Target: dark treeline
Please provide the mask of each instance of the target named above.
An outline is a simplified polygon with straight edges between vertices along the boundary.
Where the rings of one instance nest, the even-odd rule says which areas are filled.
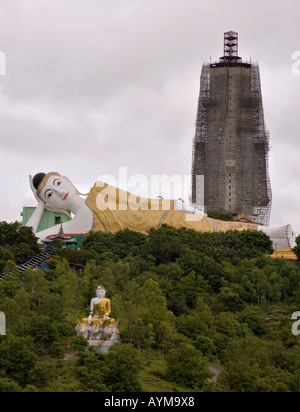
[[[58,243],[53,259],[46,262],[49,270],[27,270],[20,278],[15,267],[21,257],[31,258],[39,250],[34,235],[28,231],[20,236],[21,227],[0,224],[0,261],[4,272],[14,272],[15,276],[0,283],[0,310],[6,314],[7,336],[0,337],[0,392],[17,391],[85,392],[114,391],[175,391],[298,392],[300,388],[300,339],[292,335],[291,314],[300,308],[300,267],[269,257],[272,252],[272,243],[264,233],[251,231],[208,234],[184,229],[178,230],[165,226],[146,235],[126,230],[116,234],[90,233],[81,249],[67,249]],[[107,356],[86,351],[86,340],[75,336],[76,321],[88,315],[90,301],[98,284],[104,284],[112,304],[112,317],[119,321],[122,343],[115,345]],[[69,267],[69,262],[85,265],[82,277],[78,277]],[[210,370],[212,365],[221,372],[216,382]]]

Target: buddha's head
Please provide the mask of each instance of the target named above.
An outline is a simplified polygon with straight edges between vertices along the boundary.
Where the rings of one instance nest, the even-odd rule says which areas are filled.
[[[71,181],[67,177],[63,177],[58,173],[52,172],[47,174],[41,173],[35,175],[32,181],[33,185],[36,190],[37,196],[47,205],[55,209],[66,210],[72,210],[72,206],[74,197],[79,195],[79,193]]]
[[[103,299],[105,297],[106,293],[106,288],[105,290],[104,286],[100,285],[97,289],[96,292],[98,298]]]

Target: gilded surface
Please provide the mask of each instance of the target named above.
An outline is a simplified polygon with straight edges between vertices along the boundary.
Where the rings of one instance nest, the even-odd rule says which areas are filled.
[[[113,187],[109,185],[97,182],[91,190],[86,200],[86,204],[94,212],[94,225],[93,230],[115,233],[123,229],[128,229],[140,232],[145,233],[151,228],[158,228],[164,223],[177,229],[182,228],[193,229],[200,232],[224,232],[230,230],[246,230],[248,229],[257,230],[258,226],[255,224],[236,222],[230,222],[220,221],[196,214],[189,213],[179,210],[175,210],[173,200],[157,199],[149,199],[141,198],[132,194]]]

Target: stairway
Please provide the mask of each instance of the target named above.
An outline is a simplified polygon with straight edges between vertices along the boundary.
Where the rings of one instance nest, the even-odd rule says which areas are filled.
[[[43,262],[51,257],[53,252],[53,248],[55,244],[55,242],[53,242],[44,249],[41,253],[30,259],[26,262],[23,264],[18,266],[18,271],[20,274],[26,270],[27,269],[32,269],[38,266]],[[9,273],[5,274],[0,274],[0,281],[13,276],[13,274],[12,273]]]

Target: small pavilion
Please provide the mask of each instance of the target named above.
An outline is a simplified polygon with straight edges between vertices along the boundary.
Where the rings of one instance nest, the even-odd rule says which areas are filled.
[[[65,243],[66,247],[77,247],[78,243],[77,239],[71,236],[66,236],[63,230],[62,224],[59,232],[56,236],[51,236],[44,240],[43,242],[46,247],[53,243],[54,243],[58,240],[62,240]]]

